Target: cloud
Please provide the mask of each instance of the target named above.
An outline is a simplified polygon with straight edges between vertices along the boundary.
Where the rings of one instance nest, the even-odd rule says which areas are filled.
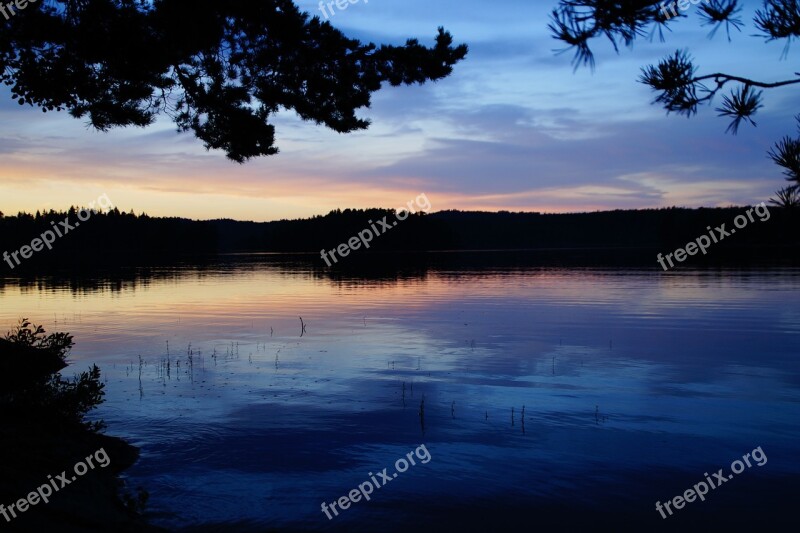
[[[423,191],[436,197],[435,208],[528,209],[550,211],[744,203],[765,199],[785,182],[765,153],[779,137],[796,132],[794,118],[800,99],[792,89],[769,91],[756,128],[744,128],[738,136],[724,135],[726,124],[709,105],[688,121],[650,105],[654,94],[636,81],[641,67],[679,48],[689,47],[702,70],[717,69],[770,81],[785,79],[792,69],[779,60],[781,44],[765,45],[744,33],[709,41],[694,12],[674,26],[665,43],[645,39],[616,55],[609,43],[597,41],[597,70],[572,69],[570,52],[558,56],[554,50],[560,47],[547,30],[548,14],[556,2],[509,1],[504,3],[408,0],[354,4],[332,20],[347,34],[367,40],[400,44],[412,36],[429,45],[439,24],[470,45],[470,53],[449,78],[423,86],[383,88],[359,115],[372,121],[371,129],[343,136],[302,120],[287,110],[274,117],[281,154],[240,165],[229,162],[220,151],[209,152],[190,134],[176,134],[174,124],[164,118],[148,129],[126,129],[101,134],[63,113],[42,113],[10,101],[8,89],[0,89],[0,209],[9,212],[42,204],[80,203],[89,192],[115,191],[115,202],[138,211],[197,217],[223,216],[261,220],[279,216],[308,216],[339,207],[394,206]],[[314,15],[318,1],[297,2]]]

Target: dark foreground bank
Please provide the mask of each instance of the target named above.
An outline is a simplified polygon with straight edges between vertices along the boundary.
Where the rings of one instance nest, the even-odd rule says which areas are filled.
[[[137,448],[120,439],[102,434],[102,423],[85,421],[84,415],[102,401],[103,387],[97,366],[69,381],[61,376],[72,341],[71,336],[61,333],[49,334],[23,320],[17,330],[0,339],[0,411],[4,415],[0,430],[0,528],[4,531],[55,531],[66,532],[111,531],[159,531],[148,526],[139,516],[146,499],[146,492],[127,489],[119,476],[136,462],[139,453]]]

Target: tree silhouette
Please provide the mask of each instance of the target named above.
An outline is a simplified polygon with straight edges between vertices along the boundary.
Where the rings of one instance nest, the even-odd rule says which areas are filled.
[[[588,42],[599,37],[608,38],[617,52],[621,44],[630,47],[637,38],[657,35],[664,41],[664,30],[673,22],[685,17],[684,11],[697,1],[677,0],[658,2],[638,0],[617,1],[603,0],[562,0],[552,12],[549,27],[554,37],[568,45],[564,50],[575,49],[573,62],[576,69],[582,65],[594,68],[594,56]],[[639,80],[658,93],[653,103],[662,105],[667,111],[689,116],[696,114],[699,105],[711,102],[715,95],[728,86],[731,90],[716,109],[719,115],[732,119],[726,131],[736,134],[742,121],[755,125],[753,117],[762,106],[763,91],[800,83],[800,72],[794,72],[791,78],[774,82],[760,81],[733,74],[718,72],[699,75],[691,55],[686,50],[678,50],[655,65],[645,67]],[[791,40],[800,37],[800,0],[764,0],[761,8],[756,11],[753,22],[759,36],[766,41],[786,40],[782,58],[787,57]],[[702,25],[713,27],[708,37],[712,37],[724,25],[729,41],[731,28],[741,31],[743,23],[740,17],[741,3],[737,0],[703,0],[696,8]],[[790,188],[795,189],[800,183],[800,140],[787,137],[775,144],[769,155],[783,169],[788,181],[795,182]]]
[[[790,187],[785,187],[776,191],[776,198],[770,200],[770,203],[779,207],[795,209],[800,206],[800,193],[796,187],[788,186]]]
[[[12,97],[21,105],[27,104],[48,111],[67,111],[76,118],[87,118],[89,126],[102,131],[121,126],[149,126],[160,113],[172,118],[180,131],[192,131],[208,149],[223,149],[229,158],[240,163],[252,157],[276,154],[275,129],[268,119],[281,109],[294,110],[300,117],[343,133],[367,128],[370,122],[356,117],[355,110],[370,106],[370,96],[386,82],[392,85],[419,84],[447,77],[468,51],[465,45],[454,46],[452,36],[440,27],[433,47],[425,47],[412,38],[403,46],[378,45],[348,38],[329,23],[300,11],[291,0],[198,0],[191,2],[165,0],[42,0],[6,19],[0,18],[0,79],[11,88]]]

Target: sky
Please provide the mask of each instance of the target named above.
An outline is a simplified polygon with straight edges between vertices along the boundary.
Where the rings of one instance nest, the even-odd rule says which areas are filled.
[[[180,134],[166,117],[147,128],[116,129],[102,134],[64,113],[46,113],[14,103],[7,88],[0,89],[0,211],[9,214],[88,204],[104,194],[122,211],[199,219],[226,218],[261,221],[314,216],[338,208],[401,207],[424,192],[435,211],[448,209],[566,212],[640,208],[746,205],[768,200],[786,181],[766,153],[778,139],[798,131],[794,117],[800,100],[793,86],[765,91],[765,105],[755,117],[758,127],[743,126],[737,136],[724,133],[729,121],[715,116],[720,97],[689,120],[651,105],[655,93],[637,81],[641,68],[685,47],[695,58],[700,74],[720,71],[770,82],[792,78],[796,49],[782,60],[783,43],[766,43],[753,35],[752,13],[759,2],[751,2],[742,13],[746,26],[728,42],[722,30],[712,41],[694,10],[674,25],[665,42],[643,39],[616,54],[607,41],[595,41],[596,69],[573,69],[571,52],[556,53],[563,45],[551,37],[547,25],[555,0],[452,1],[448,0],[360,0],[329,17],[333,24],[349,36],[376,43],[401,44],[411,37],[431,46],[438,27],[443,25],[459,43],[469,44],[470,52],[447,79],[422,86],[384,88],[373,95],[372,107],[357,114],[373,122],[368,130],[342,135],[298,118],[291,110],[273,117],[280,154],[236,164],[219,151],[207,151],[191,133]],[[295,2],[312,15],[322,16],[316,0]]]

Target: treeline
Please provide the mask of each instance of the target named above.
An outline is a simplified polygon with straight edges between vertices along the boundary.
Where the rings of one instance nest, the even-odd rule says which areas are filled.
[[[172,259],[198,254],[237,252],[310,252],[318,254],[322,249],[331,250],[367,229],[383,227],[377,222],[385,219],[392,228],[372,237],[369,250],[359,249],[358,254],[392,251],[601,249],[636,249],[669,252],[724,224],[729,232],[737,216],[745,213],[746,207],[725,208],[621,210],[591,213],[553,214],[514,212],[482,212],[442,211],[430,214],[417,213],[400,222],[392,209],[344,209],[311,218],[260,223],[229,220],[194,221],[180,218],[160,218],[121,212],[116,208],[106,213],[96,212],[78,227],[73,227],[52,244],[52,250],[44,249],[35,253],[21,265],[48,265],[56,261],[84,261],[95,262],[148,258]],[[800,246],[800,211],[771,207],[765,222],[754,212],[754,220],[714,246],[715,250],[749,250],[780,255],[794,254]],[[17,251],[48,231],[53,231],[67,221],[74,225],[81,213],[76,207],[66,211],[0,216],[0,253]]]
[[[115,208],[105,212],[88,212],[76,207],[71,207],[65,211],[38,212],[34,214],[20,213],[14,216],[5,216],[0,212],[0,253],[20,251],[25,245],[30,246],[35,239],[52,239],[52,245],[40,244],[41,250],[32,252],[32,257],[24,259],[20,253],[17,257],[25,264],[39,265],[54,261],[94,262],[146,256],[158,256],[175,257],[194,252],[214,251],[218,249],[216,238],[217,232],[214,224],[175,217],[159,218],[122,212]],[[8,259],[1,263],[9,269]]]

